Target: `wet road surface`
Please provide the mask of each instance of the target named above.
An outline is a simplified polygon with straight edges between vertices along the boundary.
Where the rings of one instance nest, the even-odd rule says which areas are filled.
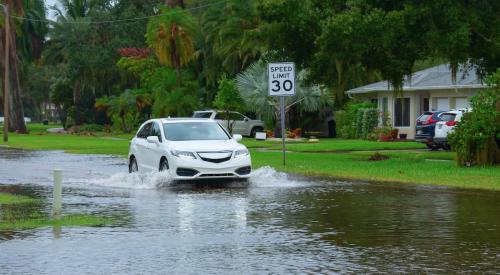
[[[63,208],[65,213],[88,213],[111,217],[116,221],[111,226],[64,228],[59,232],[53,228],[10,231],[0,231],[0,274],[132,274],[251,273],[410,272],[447,273],[454,272],[499,273],[500,266],[500,193],[416,186],[337,182],[321,182],[292,177],[269,168],[261,168],[255,171],[249,184],[235,183],[215,184],[172,184],[164,174],[132,175],[127,174],[126,160],[117,157],[67,154],[58,151],[40,152],[0,149],[0,190],[24,194],[42,199],[44,211],[50,212],[53,167],[64,169]]]

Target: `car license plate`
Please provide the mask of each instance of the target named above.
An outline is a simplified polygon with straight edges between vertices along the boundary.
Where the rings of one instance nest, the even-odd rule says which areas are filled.
[[[422,134],[422,130],[418,130],[417,133],[417,135],[421,135]]]

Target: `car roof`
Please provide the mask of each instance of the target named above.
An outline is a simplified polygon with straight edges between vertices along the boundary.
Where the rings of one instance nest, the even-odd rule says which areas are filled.
[[[214,120],[205,118],[196,118],[188,117],[185,117],[181,118],[164,118],[158,119],[160,122],[165,123],[173,123],[190,122],[215,122]]]

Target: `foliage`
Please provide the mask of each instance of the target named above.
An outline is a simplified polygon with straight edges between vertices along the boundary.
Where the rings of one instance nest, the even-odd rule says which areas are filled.
[[[457,153],[459,165],[465,166],[482,165],[491,165],[495,163],[500,163],[500,101],[500,69],[487,79],[490,88],[482,91],[471,99],[472,112],[464,114],[462,119],[455,128],[453,133],[449,134],[448,138],[450,143]]]
[[[233,123],[230,119],[230,111],[242,111],[244,108],[244,102],[237,90],[235,81],[231,79],[228,79],[226,75],[224,75],[219,82],[219,89],[215,98],[213,105],[220,110],[224,112],[225,119],[228,123],[227,128],[231,134],[232,133]]]
[[[154,50],[160,64],[169,66],[175,68],[178,73],[178,83],[180,83],[180,73],[181,67],[187,64],[194,56],[195,51],[194,42],[194,36],[197,34],[198,28],[194,19],[190,14],[185,12],[180,8],[168,8],[164,6],[160,6],[160,12],[161,16],[151,17],[148,23],[146,35],[146,43]]]
[[[264,119],[278,118],[279,112],[279,101],[277,97],[268,96],[267,70],[262,62],[256,62],[250,66],[242,73],[236,77],[238,90],[246,104],[247,108],[251,111],[262,115]],[[316,85],[312,85],[306,82],[306,71],[302,70],[297,73],[295,87],[296,93],[294,96],[285,98],[285,108],[288,112],[292,107],[296,108],[299,112],[309,112],[316,111],[330,102],[330,98],[320,86]]]
[[[108,117],[111,118],[114,123],[115,130],[120,130],[124,132],[129,133],[137,126],[141,120],[144,120],[144,110],[151,107],[152,103],[152,98],[141,89],[134,89],[132,90],[127,90],[119,96],[103,97],[97,100],[95,104],[96,109],[101,110],[105,110]]]
[[[336,122],[339,136],[343,138],[366,138],[371,129],[372,129],[377,125],[378,121],[378,111],[374,110],[375,107],[373,103],[367,102],[356,102],[352,102],[347,104],[345,108],[345,112],[341,114],[341,119],[337,121],[336,117]],[[372,116],[364,116],[365,110],[370,110],[369,112]]]

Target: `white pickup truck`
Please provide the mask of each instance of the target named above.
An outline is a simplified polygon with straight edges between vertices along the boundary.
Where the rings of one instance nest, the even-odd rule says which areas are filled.
[[[239,134],[245,136],[255,137],[255,134],[264,130],[265,125],[263,121],[259,120],[253,120],[238,112],[232,111],[229,114],[229,122],[232,126],[232,134]],[[207,110],[205,111],[196,111],[192,114],[194,118],[201,118],[212,119],[218,121],[223,127],[227,128],[228,124],[228,120],[226,120],[226,113],[222,111],[212,110]]]

